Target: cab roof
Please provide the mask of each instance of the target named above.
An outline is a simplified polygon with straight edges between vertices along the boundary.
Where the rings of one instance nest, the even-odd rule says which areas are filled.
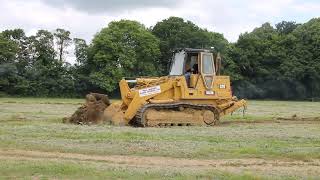
[[[213,51],[208,49],[203,49],[189,48],[178,48],[173,51],[175,53],[179,52],[184,51],[188,53],[194,53],[205,52],[209,52],[209,53]]]

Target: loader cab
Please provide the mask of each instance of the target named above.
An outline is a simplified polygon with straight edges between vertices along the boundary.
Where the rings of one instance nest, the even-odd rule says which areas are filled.
[[[203,78],[204,84],[207,89],[211,89],[213,84],[213,79],[216,74],[214,58],[212,53],[210,50],[198,49],[193,49],[188,48],[184,49],[179,49],[174,51],[172,60],[171,65],[169,76],[185,76],[186,81],[188,88],[195,88],[199,80],[199,78]]]

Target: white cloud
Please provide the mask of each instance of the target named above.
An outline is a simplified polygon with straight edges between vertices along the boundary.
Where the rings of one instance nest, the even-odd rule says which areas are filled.
[[[320,13],[319,15],[320,9],[320,3],[318,2],[307,2],[303,4],[295,4],[293,7],[293,8],[296,12],[303,13],[313,14],[318,16],[319,17]]]
[[[320,2],[316,1],[286,0],[270,0],[266,1],[256,0],[245,0],[241,1],[235,0],[227,0],[223,1],[213,0],[197,0],[199,1],[187,0],[170,1],[168,0],[150,1],[144,0],[137,1],[121,0],[98,0],[94,1],[74,0],[31,0],[27,1],[23,0],[0,0],[1,5],[0,10],[1,15],[0,18],[0,30],[12,28],[23,28],[29,34],[35,33],[37,29],[47,29],[52,31],[57,28],[64,28],[70,30],[73,36],[91,40],[94,34],[107,25],[111,20],[127,19],[131,19],[139,21],[149,27],[154,25],[161,20],[173,16],[179,16],[192,21],[201,27],[224,34],[227,39],[231,41],[236,41],[239,34],[244,32],[249,31],[265,22],[275,23],[284,20],[302,22],[316,16],[320,9]]]
[[[101,13],[105,12],[120,13],[125,10],[128,9],[132,9],[130,10],[137,9],[144,9],[150,7],[173,7],[177,5],[182,0],[174,0],[176,1],[168,0],[159,0],[155,1],[149,0],[140,0],[136,1],[132,0],[97,0],[93,1],[83,0],[39,0],[49,5],[60,8],[69,7],[71,7],[78,10],[87,12],[92,13]]]

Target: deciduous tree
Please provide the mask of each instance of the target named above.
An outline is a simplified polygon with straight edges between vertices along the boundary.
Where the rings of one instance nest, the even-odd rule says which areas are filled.
[[[54,32],[54,36],[56,41],[58,52],[58,58],[60,62],[63,62],[64,60],[64,55],[68,53],[67,49],[70,44],[72,41],[72,39],[70,37],[70,31],[69,31],[62,29],[59,28]]]
[[[159,40],[141,24],[135,21],[123,20],[112,22],[105,28],[100,31],[94,38],[90,47],[89,54],[89,65],[91,68],[91,72],[90,77],[92,82],[106,91],[111,92],[117,88],[119,80],[123,77],[127,77],[148,76],[157,75],[159,71],[159,57],[160,53],[159,46]]]

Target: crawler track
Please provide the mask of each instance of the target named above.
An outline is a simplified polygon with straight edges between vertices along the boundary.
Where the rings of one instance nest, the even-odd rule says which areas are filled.
[[[198,105],[187,103],[170,103],[166,104],[148,104],[139,109],[135,118],[134,121],[135,124],[140,127],[178,126],[210,125],[212,126],[216,124],[219,120],[219,113],[218,109],[213,106],[207,105]]]

